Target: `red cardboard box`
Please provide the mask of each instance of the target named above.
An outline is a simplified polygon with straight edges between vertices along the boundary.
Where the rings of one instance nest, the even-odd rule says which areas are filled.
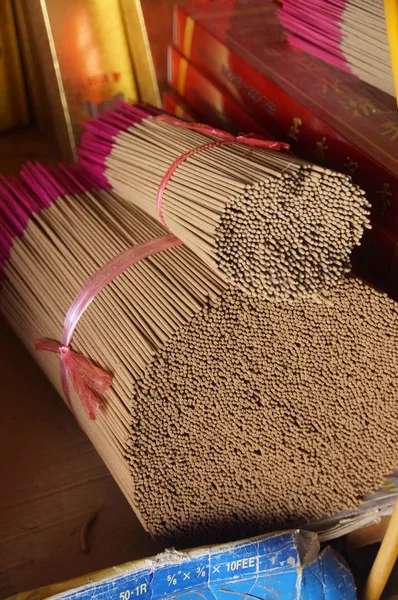
[[[252,118],[238,102],[229,96],[224,89],[205,76],[174,48],[170,47],[168,70],[169,83],[194,111],[199,118],[209,124],[229,131],[235,134],[242,132],[247,133],[255,132],[268,139],[274,139],[259,122]]]
[[[355,181],[365,189],[372,204],[372,221],[398,235],[398,114],[393,98],[287,44],[275,10],[275,4],[266,0],[238,0],[232,4],[214,2],[209,5],[186,5],[175,8],[174,44],[192,64],[220,85],[278,139],[289,141],[293,152],[319,164],[324,164],[336,170],[349,172]]]
[[[180,118],[190,121],[197,121],[191,109],[187,106],[183,100],[176,92],[172,90],[168,90],[162,94],[163,106],[165,110],[169,113],[174,115]]]

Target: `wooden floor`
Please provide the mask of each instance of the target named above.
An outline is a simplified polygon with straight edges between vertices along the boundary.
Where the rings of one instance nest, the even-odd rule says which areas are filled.
[[[5,598],[15,593],[156,553],[160,549],[143,530],[99,457],[57,394],[0,316],[0,599]],[[83,527],[97,513],[97,517],[90,528],[86,541],[80,539]]]

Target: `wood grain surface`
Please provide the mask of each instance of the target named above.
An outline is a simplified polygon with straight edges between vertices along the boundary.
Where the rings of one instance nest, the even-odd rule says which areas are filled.
[[[60,398],[0,316],[0,541],[0,598],[5,598],[20,591],[59,581],[103,568],[150,555],[161,549],[141,527],[116,484],[87,438],[78,426]]]

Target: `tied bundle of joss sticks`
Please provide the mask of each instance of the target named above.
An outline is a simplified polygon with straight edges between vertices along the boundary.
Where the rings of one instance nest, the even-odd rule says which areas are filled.
[[[283,0],[279,15],[281,22],[286,30],[289,43],[309,53],[342,70],[352,74],[390,95],[395,96],[394,81],[384,10],[383,0]]]
[[[306,523],[348,508],[356,508],[367,493],[377,488],[397,463],[398,382],[395,371],[398,360],[397,304],[354,278],[343,278],[339,286],[329,292],[277,304],[228,284],[187,246],[177,245],[135,264],[98,292],[77,325],[71,348],[113,378],[97,404],[82,405],[81,399],[71,388],[71,407],[145,527],[153,535],[177,543],[191,544]],[[0,231],[3,277],[0,293],[1,311],[31,352],[38,338],[61,340],[65,315],[82,286],[102,266],[128,249],[165,235],[160,224],[136,207],[118,197],[81,165],[46,169],[40,165],[26,165],[19,178],[0,181]],[[61,355],[47,351],[33,354],[60,393],[60,365]]]
[[[335,287],[350,268],[350,257],[354,247],[360,243],[364,228],[369,227],[368,204],[361,189],[347,176],[300,160],[271,142],[268,147],[259,140],[242,136],[238,141],[218,136],[225,133],[157,116],[150,110],[120,104],[116,109],[89,123],[80,148],[80,161],[98,174],[99,180],[107,182],[127,202],[140,208],[163,224],[189,247],[223,280],[251,293],[259,293],[271,301],[292,300]],[[177,164],[172,173],[170,167]]]

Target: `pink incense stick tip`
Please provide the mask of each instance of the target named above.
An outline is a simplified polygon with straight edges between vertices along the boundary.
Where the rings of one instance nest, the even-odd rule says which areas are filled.
[[[105,176],[106,168],[106,159],[112,152],[114,145],[117,143],[116,138],[119,134],[140,123],[145,119],[163,113],[160,109],[146,105],[131,105],[123,101],[119,101],[113,109],[109,110],[102,114],[97,119],[92,119],[85,124],[85,132],[82,137],[80,146],[78,153],[80,164],[91,170],[94,174],[96,179],[96,183],[102,187],[110,187],[109,182]]]
[[[45,189],[52,199],[54,201],[61,196],[65,195],[65,191],[57,178],[52,175],[44,166],[37,162],[34,167],[35,176],[42,186]]]
[[[103,163],[105,159],[111,152],[113,147],[112,143],[101,138],[96,137],[91,134],[87,133],[82,136],[81,147],[89,151],[93,152],[93,154],[102,158]]]
[[[62,191],[63,195],[70,195],[74,194],[78,191],[76,187],[65,174],[65,170],[67,170],[71,165],[62,163],[55,167],[53,166],[49,169],[54,178]]]
[[[121,112],[114,110],[115,111],[110,111],[106,113],[99,118],[99,121],[115,127],[119,130],[124,130],[128,129],[131,125],[131,120],[127,117]]]
[[[0,213],[3,218],[3,230],[7,224],[7,228],[16,235],[20,235],[25,228],[30,216],[31,211],[27,205],[20,203],[13,192],[13,183],[11,179],[8,183],[5,178],[2,178],[2,182],[0,185]]]
[[[102,173],[96,173],[95,169],[91,168],[87,168],[84,164],[81,163],[77,164],[69,164],[71,165],[62,164],[57,168],[51,166],[51,173],[60,183],[65,191],[65,194],[83,194],[91,190],[109,188],[110,186],[106,178],[102,176]]]
[[[277,13],[286,33],[287,40],[293,46],[310,54],[335,67],[347,72],[351,72],[348,61],[346,57],[343,43],[347,35],[344,26],[344,17],[346,6],[350,0],[312,0],[284,0],[281,7]]]
[[[83,149],[79,149],[78,152],[79,159],[79,163],[84,167],[91,172],[92,175],[99,184],[101,188],[110,188],[111,186],[108,180],[105,175],[105,166],[101,160],[96,157],[91,153]]]
[[[25,229],[30,217],[36,208],[35,204],[31,202],[29,195],[29,191],[23,188],[21,182],[12,177],[8,177],[0,176],[0,279],[4,280],[4,267],[9,257],[14,239],[22,235]]]
[[[115,136],[116,136],[120,133],[120,129],[105,122],[98,119],[85,124],[85,129],[94,133],[98,135],[107,140],[113,140]]]
[[[40,203],[36,197],[25,185],[22,180],[18,178],[14,178],[9,184],[16,199],[21,206],[26,206],[30,213],[37,213],[40,209]]]
[[[156,107],[149,104],[143,103],[141,103],[137,106],[142,110],[143,110],[147,112],[149,116],[157,116],[166,112],[162,109]]]
[[[147,117],[151,116],[151,110],[141,105],[136,105],[134,106],[125,102],[123,102],[118,106],[117,110],[119,110],[125,114],[129,114],[132,121],[135,122],[139,122]]]
[[[320,59],[334,67],[346,72],[351,73],[351,70],[348,64],[346,63],[344,55],[340,52],[332,53],[329,51],[320,48],[296,36],[287,33],[287,38],[290,44],[295,47],[300,49]]]
[[[83,194],[93,188],[93,186],[88,185],[86,180],[84,176],[84,172],[85,168],[80,165],[61,165],[60,168],[64,177],[70,187],[70,192],[76,194],[83,193]]]
[[[55,198],[49,193],[47,186],[43,183],[42,179],[39,174],[36,167],[32,163],[28,163],[22,167],[20,174],[21,178],[29,189],[35,193],[40,203],[40,208],[45,208],[51,205],[51,204]]]
[[[92,149],[78,148],[78,153],[80,164],[84,164],[88,168],[96,168],[104,172],[106,168],[105,163],[105,156],[96,153]]]
[[[86,186],[86,189],[108,189],[111,187],[108,181],[101,171],[97,171],[96,169],[88,168],[84,164],[79,164],[74,166],[82,183]]]

